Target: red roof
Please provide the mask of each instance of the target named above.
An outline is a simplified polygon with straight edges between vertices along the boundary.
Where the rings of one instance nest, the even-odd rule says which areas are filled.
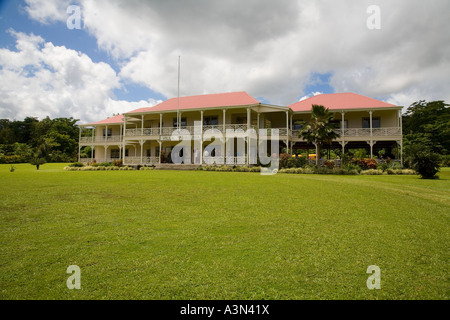
[[[116,116],[110,117],[106,119],[92,123],[86,124],[83,126],[98,125],[115,124],[119,124],[123,123],[123,115],[118,115]]]
[[[201,95],[181,97],[179,99],[179,109],[191,109],[215,107],[220,107],[241,106],[258,104],[261,103],[245,92],[233,92],[231,93],[224,93]],[[128,114],[133,113],[153,112],[178,110],[178,98],[171,98],[155,106],[137,109],[126,113]]]
[[[313,104],[322,105],[331,110],[350,109],[365,109],[378,108],[397,107],[396,105],[390,104],[385,102],[360,95],[353,93],[336,93],[332,94],[323,94],[317,95],[299,102],[287,106],[294,111],[310,111]]]

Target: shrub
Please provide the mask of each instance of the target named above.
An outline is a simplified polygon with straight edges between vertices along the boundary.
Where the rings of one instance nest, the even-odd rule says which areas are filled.
[[[406,175],[415,175],[417,174],[414,170],[410,169],[400,169],[401,173],[401,174]]]
[[[281,168],[287,168],[288,166],[289,159],[293,158],[292,157],[291,154],[287,153],[281,153],[279,157],[279,164]]]
[[[372,169],[376,169],[378,165],[378,164],[375,159],[358,159],[360,160],[355,160],[352,164],[358,165],[362,170]]]
[[[70,163],[69,167],[84,167],[84,164],[80,162],[75,162],[71,164]]]
[[[303,157],[293,157],[291,156],[286,162],[286,167],[289,168],[297,168],[304,167],[307,163],[307,159]],[[281,163],[280,161],[280,165],[281,167]],[[281,162],[281,157],[280,160]]]
[[[329,169],[333,169],[335,166],[335,165],[334,161],[330,160],[327,160],[324,162],[324,166]]]
[[[407,162],[409,162],[411,168],[415,170],[423,179],[431,179],[435,178],[440,169],[439,165],[441,161],[441,158],[439,154],[433,152],[428,148],[418,144],[409,146],[406,152],[407,156]]]
[[[442,155],[441,157],[441,161],[440,166],[443,167],[450,167],[450,155]]]
[[[374,169],[369,169],[367,170],[363,170],[359,173],[362,175],[382,175],[383,173],[383,171],[382,170]]]
[[[123,161],[121,160],[113,160],[113,166],[117,167],[121,167],[123,165]]]
[[[23,156],[15,155],[1,155],[0,158],[0,163],[4,164],[21,163],[25,163],[29,161],[29,158]]]
[[[382,170],[384,172],[389,168],[389,164],[385,162],[378,164],[377,169]]]
[[[354,164],[349,163],[345,165],[342,168],[347,171],[357,171],[359,173],[361,171],[361,167],[358,166],[360,165],[356,165]]]
[[[104,162],[100,163],[93,163],[92,166],[97,167],[104,167],[113,166],[113,163],[111,162]]]

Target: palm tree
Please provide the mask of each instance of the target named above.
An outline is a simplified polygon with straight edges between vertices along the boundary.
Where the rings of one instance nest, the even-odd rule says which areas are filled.
[[[307,121],[302,122],[302,128],[300,131],[299,136],[304,138],[307,142],[315,144],[316,148],[316,165],[320,164],[319,163],[320,153],[322,148],[324,144],[331,144],[332,140],[338,138],[339,134],[335,132],[336,127],[335,123],[331,122],[334,116],[328,109],[321,105],[314,105],[313,103],[312,108],[311,118]]]
[[[33,155],[30,160],[30,164],[35,165],[37,170],[39,170],[40,165],[42,165],[46,163],[46,158],[51,147],[51,144],[47,139],[41,138],[37,146]]]

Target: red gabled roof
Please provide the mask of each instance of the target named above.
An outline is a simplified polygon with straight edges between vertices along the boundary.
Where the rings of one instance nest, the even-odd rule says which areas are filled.
[[[116,116],[110,117],[106,119],[92,123],[84,124],[84,126],[98,125],[115,124],[119,124],[123,123],[123,115],[118,115]]]
[[[331,110],[342,109],[368,109],[375,108],[398,107],[395,105],[391,104],[378,100],[363,96],[358,94],[352,93],[336,93],[332,94],[320,94],[296,103],[287,106],[294,111],[310,111],[313,104],[322,105]]]
[[[224,93],[201,95],[181,97],[179,99],[179,110],[191,109],[215,107],[221,107],[240,106],[257,104],[261,103],[245,92],[234,92],[230,93]],[[178,98],[172,98],[152,107],[142,108],[127,112],[127,114],[149,112],[168,111],[177,110],[178,106]]]

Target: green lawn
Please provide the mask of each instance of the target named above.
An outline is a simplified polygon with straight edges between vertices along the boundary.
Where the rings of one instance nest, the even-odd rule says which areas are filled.
[[[348,176],[279,174],[272,176],[262,176],[256,173],[237,173],[190,171],[118,171],[64,172],[64,164],[44,164],[38,172],[30,164],[22,164],[11,174],[8,165],[0,165],[1,192],[0,205],[0,299],[450,299],[449,269],[450,217],[450,168],[441,169],[440,180],[423,180],[415,176]],[[78,265],[81,269],[81,290],[69,290],[66,286],[68,265]],[[366,268],[374,264],[381,268],[381,290],[368,290]]]

